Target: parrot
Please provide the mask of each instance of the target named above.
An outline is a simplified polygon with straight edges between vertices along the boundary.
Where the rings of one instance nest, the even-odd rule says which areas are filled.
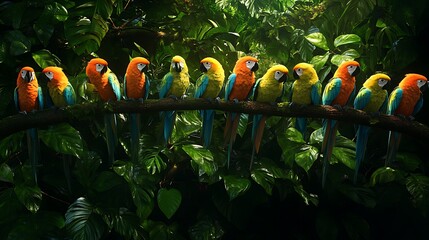
[[[294,82],[292,86],[292,91],[291,102],[294,103],[309,105],[310,104],[319,105],[321,101],[321,97],[322,85],[318,78],[317,73],[312,64],[304,63],[300,63],[295,65],[293,69],[293,75],[296,80]],[[307,119],[306,118],[296,118],[295,127],[302,135],[305,139]]]
[[[225,74],[224,70],[222,66],[216,59],[209,57],[200,60],[200,70],[204,73],[197,79],[196,86],[196,90],[194,96],[196,98],[214,99],[218,97],[219,94],[222,89],[225,78]],[[201,110],[200,112],[202,119],[203,124],[202,129],[202,136],[204,144],[206,148],[210,145],[212,133],[215,110]]]
[[[88,78],[90,83],[94,85],[100,97],[103,102],[115,101],[119,101],[121,98],[121,94],[120,85],[117,77],[108,67],[108,62],[101,58],[92,58],[88,63],[86,67],[86,74]],[[109,163],[112,164],[115,158],[115,148],[117,144],[117,126],[116,117],[114,113],[109,113],[104,115],[104,121]]]
[[[134,57],[130,62],[127,68],[124,78],[124,95],[125,99],[129,99],[140,100],[142,101],[147,99],[149,94],[150,88],[150,83],[149,79],[144,72],[147,68],[150,63],[146,58],[140,57]],[[140,114],[136,113],[132,113],[129,115],[130,121],[131,143],[131,157],[133,161],[137,161],[138,159],[139,144],[140,132]]]
[[[47,102],[54,105],[56,107],[64,107],[72,105],[76,103],[76,95],[73,87],[70,83],[62,68],[53,66],[50,66],[43,69],[42,71],[48,79],[48,83],[47,84],[49,93],[47,97]],[[63,155],[63,163],[64,173],[66,177],[66,181],[70,192],[71,192],[71,185],[70,178],[71,180],[70,170],[70,166],[72,159],[70,155]]]
[[[406,74],[402,81],[399,84],[391,93],[388,100],[387,109],[387,115],[395,115],[411,119],[419,112],[423,105],[423,96],[422,92],[428,88],[428,81],[426,77],[420,74],[410,73],[411,74]],[[401,133],[393,131],[389,131],[388,143],[387,152],[386,162],[386,166],[395,161],[396,157],[396,153],[400,143],[401,137]]]
[[[159,94],[159,98],[162,99],[167,97],[171,97],[175,99],[178,97],[184,98],[187,90],[190,84],[190,77],[188,72],[188,68],[185,59],[182,57],[177,55],[172,58],[169,72],[163,77],[161,84],[161,88]],[[176,111],[167,111],[160,113],[164,119],[163,135],[165,144],[168,144],[172,133],[175,121],[176,115]]]
[[[44,105],[42,89],[38,84],[34,69],[30,67],[26,66],[21,69],[18,75],[17,80],[17,86],[14,91],[14,98],[15,106],[19,112],[27,113],[43,109]],[[37,185],[38,180],[37,175],[37,167],[39,162],[40,156],[40,147],[39,142],[38,133],[36,128],[31,128],[26,130],[28,150],[30,162],[32,169],[34,180]]]
[[[330,80],[325,87],[322,96],[322,104],[342,108],[344,107],[353,99],[355,90],[355,77],[360,73],[360,65],[357,61],[350,60],[341,63],[331,79]],[[327,119],[323,119],[322,124],[324,137],[322,144],[321,152],[324,158],[323,162],[322,179],[322,187],[324,187],[326,179],[329,162],[332,155],[333,148],[335,144],[335,141],[338,124],[336,120]]]
[[[247,100],[251,96],[253,87],[255,83],[255,72],[259,69],[258,61],[256,58],[249,56],[244,56],[238,59],[234,67],[233,72],[228,78],[228,80],[225,86],[225,101],[233,101],[235,102]],[[224,135],[225,141],[228,145],[228,149],[227,166],[229,169],[229,165],[231,156],[232,146],[235,140],[237,132],[239,122],[241,113],[230,113],[230,111],[227,115],[226,124],[224,131]]]
[[[61,68],[52,66],[43,69],[42,71],[46,76],[49,80],[47,84],[49,92],[47,99],[48,101],[52,102],[54,106],[59,107],[63,107],[75,104],[76,102],[76,95],[73,87],[69,82],[67,77],[64,73]]]
[[[391,79],[388,75],[381,73],[376,73],[368,78],[364,83],[362,88],[359,91],[354,101],[354,109],[362,110],[368,113],[375,113],[384,112],[387,106],[388,94],[386,88]],[[356,185],[360,165],[365,156],[366,147],[368,138],[368,134],[370,127],[364,125],[360,125],[357,127],[356,140],[356,158],[355,165],[354,182]]]
[[[284,82],[288,79],[288,75],[289,71],[284,65],[279,64],[273,66],[267,70],[263,77],[257,80],[253,88],[253,101],[261,102],[266,103],[273,103],[280,102],[284,94]],[[255,151],[257,155],[259,150],[267,116],[261,114],[253,115],[252,136],[253,147],[252,151],[252,155],[250,165],[250,169],[251,169],[253,162]]]

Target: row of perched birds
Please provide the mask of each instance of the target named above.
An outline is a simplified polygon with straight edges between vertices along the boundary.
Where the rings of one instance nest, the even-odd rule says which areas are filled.
[[[345,61],[338,68],[322,92],[322,85],[313,66],[307,63],[299,63],[293,69],[293,82],[290,101],[295,104],[312,105],[330,105],[340,109],[353,102],[354,108],[371,113],[382,113],[411,117],[419,111],[423,104],[422,90],[428,86],[426,77],[419,74],[407,74],[389,96],[386,87],[391,80],[388,75],[381,73],[374,74],[365,82],[355,98],[355,77],[360,73],[360,64],[355,61]],[[256,80],[255,73],[258,69],[258,60],[250,56],[245,56],[238,59],[231,75],[224,86],[225,74],[221,64],[215,59],[210,57],[200,60],[201,76],[197,79],[194,97],[218,101],[220,92],[224,89],[225,101],[239,102],[251,99],[258,102],[273,103],[281,101],[284,93],[284,83],[288,78],[289,70],[283,65],[272,66],[260,79]],[[150,63],[146,58],[136,57],[131,60],[126,71],[122,91],[117,77],[108,67],[108,62],[100,58],[95,58],[89,61],[86,68],[86,74],[90,83],[94,85],[102,101],[120,101],[122,92],[124,98],[143,101],[148,98],[150,82],[144,72]],[[18,75],[14,98],[18,110],[28,112],[43,108],[44,100],[33,69],[29,67],[23,67]],[[177,98],[184,97],[190,84],[188,68],[184,59],[179,56],[174,56],[171,61],[170,70],[162,79],[159,99],[168,97]],[[59,107],[75,104],[76,100],[75,91],[60,67],[47,67],[42,71],[48,79],[49,96],[46,102]],[[338,124],[337,120],[323,119],[323,131],[324,137],[321,150],[324,159],[322,185],[325,185],[327,172],[334,145]],[[232,147],[236,138],[241,113],[228,112],[224,132],[225,143],[229,146],[227,162],[229,167]],[[115,114],[104,114],[104,120],[109,160],[111,164],[114,160],[117,141]],[[360,164],[364,158],[368,136],[369,126],[360,125],[357,130],[356,145],[356,164],[354,181],[356,182]],[[134,113],[129,115],[131,142],[131,157],[134,161],[138,158],[140,129],[140,114]],[[259,150],[267,116],[254,115],[252,129],[253,148],[250,166]],[[205,147],[210,146],[215,110],[201,110],[202,124],[201,136]],[[176,111],[165,111],[161,113],[163,120],[163,136],[165,143],[169,142],[173,129],[176,115]],[[401,138],[401,133],[390,131],[388,142],[387,164],[394,160]],[[37,164],[37,129],[28,129],[30,161]],[[305,136],[307,122],[306,118],[296,118],[295,127]]]

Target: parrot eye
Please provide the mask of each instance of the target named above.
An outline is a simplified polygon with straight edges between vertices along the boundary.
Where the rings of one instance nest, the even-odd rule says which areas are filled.
[[[21,73],[21,77],[24,78],[26,77],[24,76],[28,73],[27,72],[26,70],[22,70]]]
[[[184,68],[185,63],[181,61],[182,62],[179,62],[180,67],[183,68]]]
[[[303,69],[301,68],[297,68],[299,69],[295,69],[297,70],[295,71],[298,76],[301,76],[303,73]]]
[[[354,75],[353,74],[357,68],[357,66],[352,65],[348,65],[350,66],[347,66],[348,71],[350,75]]]
[[[283,72],[277,71],[276,70],[274,78],[277,80],[278,80],[285,74]]]
[[[246,63],[246,67],[250,69],[251,69],[255,66],[256,62],[252,61],[247,61]]]
[[[427,82],[428,81],[421,80],[417,80],[417,86],[420,88],[426,84]]]
[[[53,72],[46,72],[45,74],[48,79],[51,80],[52,80],[54,75]]]
[[[97,72],[101,72],[103,70],[104,66],[104,65],[97,63],[96,66],[96,70]]]

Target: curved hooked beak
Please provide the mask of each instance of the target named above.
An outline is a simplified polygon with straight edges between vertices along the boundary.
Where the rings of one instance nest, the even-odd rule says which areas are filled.
[[[254,63],[256,64],[252,67],[251,71],[255,72],[256,71],[259,69],[259,66],[257,62]]]
[[[182,68],[183,67],[181,67],[179,62],[175,62],[173,66],[174,70],[177,72],[181,72]]]
[[[288,75],[287,74],[283,74],[283,75],[278,81],[278,82],[283,83],[287,81],[288,77]]]
[[[356,76],[360,73],[361,70],[359,66],[355,69],[355,70],[352,75],[353,76],[355,77]]]

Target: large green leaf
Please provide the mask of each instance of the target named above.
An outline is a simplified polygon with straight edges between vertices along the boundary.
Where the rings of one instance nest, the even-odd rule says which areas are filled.
[[[201,145],[189,144],[187,145],[182,146],[182,148],[200,168],[200,175],[204,174],[205,173],[209,175],[212,175],[217,170],[217,166],[215,162],[214,161],[213,156],[210,150],[203,148]]]
[[[9,53],[14,56],[17,56],[28,52],[31,48],[32,44],[29,38],[26,37],[21,31],[17,30],[7,32],[4,36],[4,38],[10,42]]]
[[[255,163],[254,167],[251,172],[251,178],[265,190],[267,194],[271,195],[272,193],[272,189],[274,185],[275,181],[275,177],[273,172],[272,169],[266,167],[262,165],[256,164]]]
[[[159,156],[157,149],[155,152],[150,150],[146,151],[143,151],[143,160],[142,160],[146,169],[149,173],[154,174],[157,172],[159,172],[159,173],[167,167],[167,165],[163,160],[160,155]]]
[[[315,46],[327,51],[329,49],[326,38],[325,37],[322,33],[318,32],[314,32],[316,33],[312,33],[304,37],[309,41],[309,42]]]
[[[295,162],[307,172],[308,172],[311,167],[312,167],[313,163],[317,160],[318,154],[319,153],[318,149],[314,147],[309,145],[306,145],[302,148],[301,149],[302,151],[296,153],[295,156]]]
[[[24,131],[20,131],[20,132],[15,133],[5,138],[0,141],[0,158],[5,159],[11,155],[11,154],[16,152],[22,149],[22,140],[25,132]]]
[[[224,184],[225,188],[228,193],[230,200],[232,200],[246,192],[250,187],[251,186],[251,182],[249,179],[233,175],[226,175],[228,176],[223,176]]]
[[[60,64],[60,60],[56,55],[52,54],[49,50],[43,49],[32,53],[32,56],[34,60],[39,66],[42,69],[49,66],[59,66]]]
[[[68,124],[64,123],[62,124],[54,125],[50,126],[47,130],[39,130],[39,135],[41,140],[49,147],[60,153],[73,155],[79,158],[83,155],[83,142],[80,134],[81,133]]]
[[[239,124],[237,129],[237,133],[241,136],[239,137],[243,137],[244,134],[247,128],[248,120],[248,114],[241,114],[240,117]]]
[[[179,190],[172,188],[171,189],[161,188],[158,192],[157,198],[157,202],[160,209],[169,220],[174,214],[180,206],[182,200],[182,196]]]
[[[101,237],[107,229],[106,225],[101,218],[95,211],[95,209],[84,197],[80,197],[73,203],[69,207],[65,215],[65,222],[67,230],[69,231],[73,239],[80,240],[85,240],[100,239]]]
[[[354,34],[343,34],[345,35],[341,35],[336,38],[335,38],[334,42],[334,46],[336,47],[347,44],[356,43],[361,43],[361,39],[358,35]]]
[[[112,2],[115,2],[111,0],[96,0],[96,13],[100,14],[104,19],[108,19],[111,15],[113,11],[113,6]]]
[[[424,175],[414,174],[413,174],[406,178],[406,188],[413,198],[414,205],[420,209],[425,216],[428,213],[429,209],[428,203],[429,201],[429,177]]]
[[[6,163],[2,163],[1,165],[0,163],[0,181],[9,182],[9,183],[13,183],[13,180],[14,174],[11,168]]]
[[[327,53],[323,55],[319,55],[313,56],[313,57],[310,62],[313,66],[314,68],[317,72],[321,70],[324,65],[325,65],[329,58],[329,52],[327,52]]]
[[[381,184],[391,182],[396,180],[400,178],[401,174],[400,172],[392,168],[388,167],[381,167],[372,173],[370,180],[370,184],[373,186],[377,184]]]
[[[139,218],[135,213],[129,212],[122,212],[122,210],[119,214],[115,214],[112,218],[112,226],[114,230],[126,239],[145,239],[144,231],[140,223],[140,219]]]
[[[154,193],[152,189],[142,188],[144,187],[139,186],[136,184],[130,184],[130,188],[133,201],[137,208],[136,212],[138,216],[142,219],[146,219],[151,213],[154,207]]]
[[[333,55],[331,59],[331,63],[337,66],[338,66],[343,62],[353,60],[354,58],[348,55],[341,55],[335,54],[337,55]]]
[[[14,190],[20,202],[30,211],[34,213],[38,211],[39,210],[42,199],[42,192],[40,188],[36,186],[30,186],[22,184],[20,184],[15,186]]]

